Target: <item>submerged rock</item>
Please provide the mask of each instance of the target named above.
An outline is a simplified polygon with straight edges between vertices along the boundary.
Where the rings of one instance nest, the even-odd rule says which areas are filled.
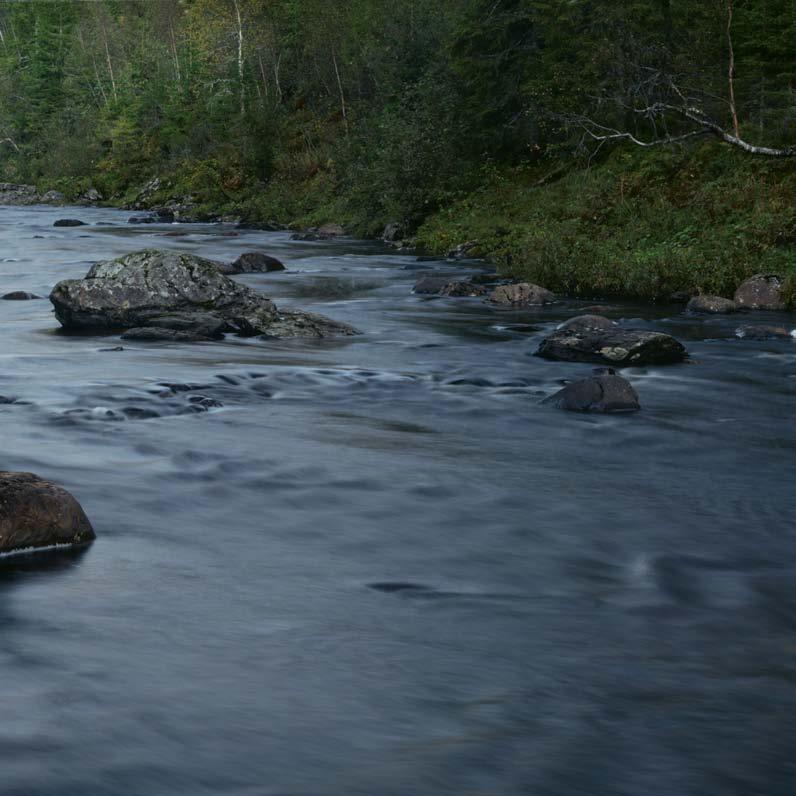
[[[576,316],[560,324],[556,329],[571,331],[569,332],[592,330],[610,330],[618,327],[616,322],[602,316],[589,314]]]
[[[239,284],[219,272],[217,263],[191,254],[146,249],[114,260],[97,263],[89,271],[84,279],[63,281],[56,285],[50,296],[58,320],[67,329],[167,329],[204,337],[207,329],[213,328],[212,337],[225,331],[233,331],[243,335],[296,336],[320,337],[357,334],[352,327],[329,319],[300,312],[279,312],[273,302],[255,290]]]
[[[782,293],[782,280],[776,275],[757,274],[743,282],[736,291],[734,298],[737,305],[741,308],[763,310],[785,310],[785,303]]]
[[[572,411],[610,413],[632,412],[640,410],[638,395],[630,383],[611,368],[596,368],[592,376],[569,384],[555,394],[545,399],[543,403],[553,405],[557,408]]]
[[[757,340],[785,340],[796,339],[796,329],[790,330],[785,327],[780,326],[762,325],[744,325],[735,330],[736,336],[742,339]]]
[[[501,285],[494,289],[487,299],[490,303],[502,305],[511,305],[517,307],[535,305],[545,305],[555,302],[555,295],[550,291],[538,285],[523,282],[514,284]]]
[[[220,264],[219,267],[222,273],[228,275],[234,275],[248,273],[259,273],[274,272],[286,270],[284,264],[276,258],[259,252],[247,252],[242,254],[234,261],[228,264]]]
[[[86,225],[86,223],[78,219],[59,219],[54,222],[54,227],[74,227]]]
[[[698,295],[692,297],[689,301],[686,308],[686,312],[697,314],[713,314],[732,313],[738,311],[738,307],[734,301],[717,296],[707,295]]]
[[[46,547],[56,545],[75,545],[88,543],[96,537],[91,524],[76,499],[61,487],[30,473],[0,472],[0,552]]]
[[[12,291],[0,297],[0,299],[14,301],[43,299],[42,296],[24,291]]]
[[[536,355],[549,359],[565,361],[579,361],[628,365],[661,364],[680,362],[687,358],[687,352],[683,345],[674,338],[664,333],[634,330],[588,328],[578,329],[565,329],[556,331],[541,342]]]

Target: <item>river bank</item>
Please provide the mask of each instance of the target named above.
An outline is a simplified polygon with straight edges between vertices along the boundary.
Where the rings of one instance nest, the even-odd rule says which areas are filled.
[[[248,182],[234,190],[223,188],[223,175],[198,165],[152,177],[108,199],[106,203],[139,211],[159,208],[184,221],[238,220],[298,231],[331,223],[342,225],[349,234],[365,238],[389,238],[392,243],[429,255],[483,258],[496,266],[502,275],[538,283],[558,293],[577,297],[642,299],[659,302],[704,293],[730,298],[741,281],[756,273],[777,274],[784,282],[788,305],[796,303],[796,163],[752,158],[711,142],[698,147],[664,149],[649,153],[620,148],[588,168],[578,164],[549,162],[511,170],[485,170],[480,187],[428,211],[424,218],[411,222],[379,212],[358,200],[356,190],[340,185],[333,168],[321,169],[305,180],[277,176],[267,184]],[[55,182],[66,201],[102,197],[102,175]]]

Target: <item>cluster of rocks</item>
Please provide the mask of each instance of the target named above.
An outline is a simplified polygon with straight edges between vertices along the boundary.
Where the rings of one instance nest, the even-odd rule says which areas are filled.
[[[492,304],[516,307],[541,306],[554,303],[556,299],[555,294],[540,286],[525,282],[508,282],[491,275],[478,275],[465,280],[452,280],[448,278],[428,276],[421,279],[414,285],[413,293],[420,295],[459,297],[480,297]]]
[[[316,227],[312,227],[302,232],[298,232],[291,235],[291,240],[302,241],[316,241],[331,240],[346,235],[345,228],[338,224],[331,223]]]
[[[691,298],[686,308],[687,312],[694,314],[715,314],[732,313],[745,310],[763,310],[780,311],[786,309],[786,303],[782,292],[783,283],[779,276],[768,274],[756,274],[743,282],[735,292],[733,300],[718,296],[700,294]]]
[[[55,190],[50,190],[40,193],[36,187],[31,185],[8,183],[0,183],[0,205],[12,205],[25,206],[37,204],[46,204],[61,205],[67,203],[67,198],[62,192]],[[102,201],[103,197],[97,189],[91,187],[76,198],[76,203],[86,205],[92,205]]]
[[[124,330],[128,339],[207,340],[231,332],[244,336],[324,338],[329,336],[358,334],[352,327],[317,314],[298,311],[280,311],[272,301],[260,293],[234,281],[220,271],[218,263],[190,254],[157,250],[143,250],[113,260],[95,264],[83,279],[61,281],[56,285],[50,296],[58,321],[67,330],[95,329]]]

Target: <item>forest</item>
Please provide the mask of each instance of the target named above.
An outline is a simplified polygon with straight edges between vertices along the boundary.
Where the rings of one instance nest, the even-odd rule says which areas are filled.
[[[464,243],[509,271],[571,294],[601,292],[660,298],[679,290],[723,291],[754,271],[791,272],[796,226],[796,2],[789,0],[446,0],[441,4],[412,0],[104,0],[82,2],[0,2],[0,177],[76,196],[93,185],[110,204],[132,203],[153,177],[158,188],[142,198],[150,205],[185,196],[207,217],[225,215],[297,225],[337,221],[361,236],[378,236],[388,223],[410,244],[441,253]]]

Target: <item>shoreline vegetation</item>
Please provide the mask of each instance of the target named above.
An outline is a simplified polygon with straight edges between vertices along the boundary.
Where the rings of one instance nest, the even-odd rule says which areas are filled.
[[[274,223],[298,230],[334,224],[361,238],[385,238],[399,247],[431,255],[487,259],[505,276],[542,285],[558,294],[588,298],[634,297],[652,301],[684,301],[696,293],[730,297],[746,278],[759,273],[780,276],[788,307],[796,305],[796,112],[796,22],[774,2],[761,9],[749,3],[629,0],[576,3],[553,0],[450,0],[444,14],[413,0],[357,0],[340,8],[325,2],[233,0],[145,3],[104,1],[88,4],[62,2],[0,3],[0,112],[0,180],[35,186],[52,203],[88,202],[163,213],[162,218]]]

